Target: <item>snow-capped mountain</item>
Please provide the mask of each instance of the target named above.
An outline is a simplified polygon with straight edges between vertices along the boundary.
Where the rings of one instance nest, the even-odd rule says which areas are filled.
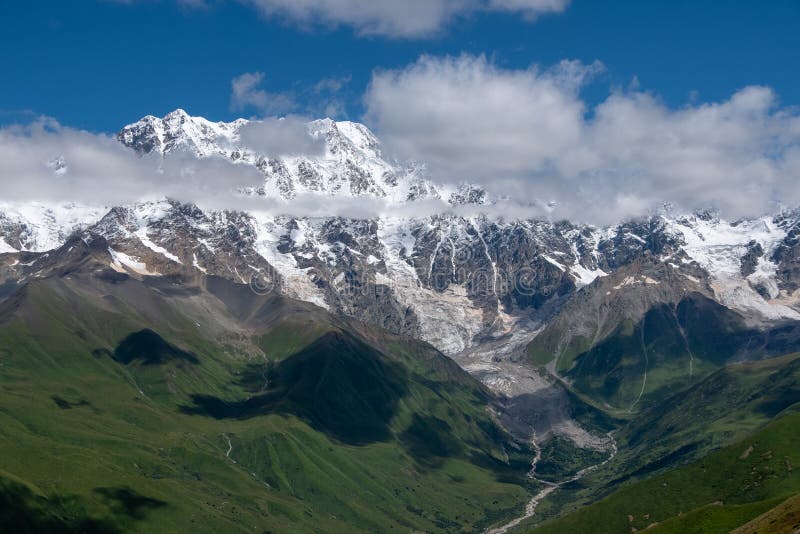
[[[202,158],[223,153],[220,145],[233,143],[238,137],[238,129],[248,121],[242,119],[229,123],[214,123],[201,117],[190,117],[185,111],[178,109],[161,118],[148,115],[137,122],[124,127],[117,135],[119,141],[141,153],[151,153],[166,154],[176,150],[187,150]]]
[[[710,214],[675,215],[668,213],[602,228],[539,220],[504,220],[446,214],[423,217],[384,216],[366,219],[277,216],[256,212],[206,211],[183,203],[165,200],[113,207],[0,205],[0,255],[21,251],[44,252],[58,247],[74,234],[90,239],[100,236],[108,242],[108,263],[114,269],[135,276],[222,276],[264,291],[274,288],[290,296],[402,333],[420,337],[452,355],[525,326],[533,333],[583,286],[645,260],[663,263],[663,272],[681,276],[721,303],[744,314],[752,323],[800,318],[800,217],[796,211],[748,221],[729,222]],[[228,123],[214,123],[178,110],[162,118],[149,116],[120,130],[118,140],[138,153],[167,158],[179,153],[199,158],[221,158],[233,165],[250,165],[265,175],[263,186],[250,193],[290,203],[301,194],[374,198],[397,204],[436,199],[455,204],[490,204],[486,192],[471,185],[455,188],[432,183],[424,176],[422,167],[385,160],[378,139],[362,124],[324,119],[307,124],[308,134],[323,147],[315,154],[283,156],[264,154],[242,145],[241,130],[252,123],[243,119]],[[631,281],[612,285],[607,291],[638,284],[654,288],[660,280],[634,277]],[[19,264],[16,268],[34,276],[36,267]]]
[[[379,141],[364,125],[348,121],[318,120],[306,124],[310,138],[320,141],[323,148],[320,155],[278,156],[260,153],[241,143],[240,131],[252,123],[243,118],[229,123],[213,123],[201,117],[192,117],[180,109],[160,118],[149,116],[122,129],[117,136],[120,142],[143,154],[153,153],[165,155],[180,151],[188,152],[202,158],[215,156],[224,158],[236,164],[254,166],[266,175],[264,184],[256,193],[273,198],[291,199],[302,193],[354,196],[367,195],[381,197],[393,202],[401,202],[426,198],[439,198],[439,193],[431,183],[422,178],[420,170],[413,166],[404,166],[386,161],[382,156]]]
[[[88,227],[95,223],[107,212],[107,208],[84,206],[72,203],[51,205],[42,203],[15,204],[0,201],[0,253],[14,252],[22,250],[40,252],[53,249],[61,245],[72,232]]]

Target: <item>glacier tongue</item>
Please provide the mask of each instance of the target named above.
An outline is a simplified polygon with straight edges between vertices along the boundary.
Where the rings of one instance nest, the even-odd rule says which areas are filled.
[[[411,232],[409,221],[402,219],[392,219],[384,218],[379,223],[378,235],[384,248],[386,271],[379,281],[393,289],[400,303],[412,309],[420,320],[420,329],[419,336],[447,354],[459,352],[472,345],[474,336],[480,332],[483,326],[483,311],[468,298],[464,286],[452,285],[442,292],[437,292],[423,286],[415,269],[408,261],[408,257],[415,248],[415,240]]]

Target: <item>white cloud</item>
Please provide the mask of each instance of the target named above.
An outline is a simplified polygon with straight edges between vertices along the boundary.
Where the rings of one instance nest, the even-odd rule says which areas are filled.
[[[241,188],[261,186],[264,176],[252,166],[233,164],[222,158],[211,157],[200,160],[186,153],[174,152],[164,158],[154,155],[140,156],[110,136],[67,128],[48,118],[42,118],[28,125],[0,128],[0,186],[3,202],[59,204],[74,203],[90,206],[114,206],[167,197],[213,210],[226,209],[256,211],[270,214],[314,217],[333,216],[369,218],[381,215],[404,216],[427,216],[450,211],[464,215],[477,215],[477,208],[468,206],[453,208],[441,200],[428,200],[396,206],[379,197],[334,197],[324,194],[299,194],[290,201],[240,194]],[[244,142],[256,144],[258,148],[276,152],[294,152],[298,150],[317,150],[321,147],[312,139],[309,144],[307,130],[298,117],[284,119],[271,119],[252,123],[243,129]],[[512,212],[506,207],[495,209],[490,214],[509,216],[532,216],[530,208],[523,206]],[[282,134],[295,139],[297,144],[292,147],[286,139],[278,139]],[[67,166],[56,165],[58,160]]]
[[[231,84],[231,95],[230,106],[232,111],[242,111],[249,108],[253,108],[264,114],[281,114],[290,111],[296,107],[294,100],[288,93],[270,93],[260,87],[266,76],[263,72],[253,72],[251,73],[244,73],[232,79]]]
[[[333,118],[346,118],[347,112],[342,93],[351,81],[351,76],[328,77],[308,85],[295,84],[293,90],[278,92],[269,92],[263,89],[262,85],[266,77],[263,72],[248,72],[233,78],[231,84],[230,109],[233,111],[256,110],[259,116],[278,116],[301,110],[303,114],[318,117],[322,115]]]
[[[214,158],[199,161],[186,153],[163,159],[159,157],[140,157],[133,151],[122,145],[113,137],[63,127],[53,120],[44,118],[29,125],[0,128],[0,184],[4,201],[32,202],[76,202],[89,205],[117,205],[165,196],[189,202],[227,202],[235,205],[235,191],[242,187],[259,186],[263,181],[263,176],[253,167],[233,165],[226,161]],[[66,163],[66,170],[57,171],[58,167],[52,164],[59,159]]]
[[[312,91],[317,94],[324,93],[335,93],[340,91],[352,81],[352,77],[348,75],[349,76],[333,77],[325,78],[319,81],[313,86]]]
[[[381,35],[393,37],[416,38],[435,34],[455,18],[466,16],[482,11],[502,11],[519,13],[530,19],[547,12],[562,12],[567,6],[570,0],[353,0],[240,0],[260,10],[266,17],[277,17],[293,23],[309,26],[321,24],[331,26],[343,25],[353,27],[360,35]]]
[[[503,12],[521,15],[525,20],[532,21],[544,14],[564,12],[571,0],[237,0],[251,6],[267,18],[274,18],[309,29],[319,26],[335,27],[344,26],[353,28],[357,34],[364,36],[385,36],[395,38],[421,38],[430,36],[439,32],[455,19],[467,17],[482,12]],[[181,5],[188,8],[208,8],[214,3],[210,0],[175,0]],[[125,4],[141,3],[146,0],[105,0]]]
[[[737,91],[726,102],[691,105],[677,110],[670,109],[653,96],[642,92],[613,94],[595,109],[595,118],[584,125],[580,143],[559,157],[555,176],[565,190],[560,193],[566,202],[570,190],[578,189],[585,199],[595,196],[612,208],[616,205],[625,206],[628,198],[636,199],[639,204],[652,207],[660,202],[668,201],[687,208],[714,206],[733,216],[758,214],[775,208],[777,203],[795,206],[800,199],[797,186],[800,168],[790,156],[800,143],[800,135],[796,128],[800,121],[796,111],[778,108],[774,93],[769,88],[752,86]]]
[[[511,70],[499,68],[482,57],[463,56],[456,58],[422,58],[404,69],[376,72],[365,97],[368,119],[391,151],[428,163],[434,177],[453,182],[476,181],[507,197],[557,202],[556,215],[601,223],[641,213],[668,201],[688,209],[713,205],[734,216],[755,214],[775,208],[775,201],[794,206],[800,199],[800,116],[796,110],[779,108],[772,90],[762,87],[746,87],[724,102],[699,104],[671,110],[652,95],[637,90],[614,93],[591,111],[579,96],[580,86],[600,68],[567,61],[548,71],[534,68]]]
[[[546,73],[534,68],[523,70],[503,70],[493,65],[484,57],[469,56],[438,58],[424,56],[413,65],[399,71],[380,71],[375,74],[365,97],[367,120],[376,127],[385,143],[402,157],[423,161],[438,174],[446,173],[449,178],[472,180],[489,174],[500,177],[546,166],[553,157],[579,142],[582,131],[585,108],[575,90],[587,76],[599,69],[598,64],[588,67],[567,61]]]
[[[544,13],[559,13],[564,11],[569,4],[569,0],[489,0],[488,7],[493,10],[519,12],[530,18],[534,18]]]
[[[324,138],[313,138],[309,133],[307,124],[311,119],[295,116],[289,116],[284,118],[269,118],[256,121],[252,121],[240,128],[239,133],[241,145],[257,153],[274,156],[308,155],[306,156],[322,155],[325,149]]]

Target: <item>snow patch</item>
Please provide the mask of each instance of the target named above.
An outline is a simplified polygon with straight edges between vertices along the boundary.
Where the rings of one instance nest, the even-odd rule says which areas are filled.
[[[582,287],[591,284],[596,278],[607,276],[607,273],[600,269],[589,270],[578,262],[576,262],[570,269],[571,274],[576,278],[576,287]]]
[[[109,265],[118,272],[127,273],[126,268],[138,274],[149,276],[159,276],[159,273],[152,272],[148,270],[146,264],[142,262],[137,258],[133,257],[121,252],[109,248],[108,251],[112,258],[112,263]]]
[[[10,253],[14,253],[18,252],[16,248],[11,247],[8,243],[6,243],[4,239],[0,238],[0,254]]]
[[[201,271],[202,273],[207,274],[207,270],[198,263],[198,259],[196,255],[196,254],[193,253],[193,267]]]
[[[182,264],[182,261],[175,255],[171,253],[164,248],[152,242],[147,235],[147,227],[142,227],[135,234],[143,245],[155,252],[162,255],[171,261]]]
[[[542,257],[551,264],[557,267],[560,271],[565,272],[567,270],[565,266],[561,264],[557,261],[550,257],[542,253]]]
[[[76,230],[90,226],[100,220],[107,211],[106,207],[91,207],[73,203],[61,204],[35,202],[22,204],[14,204],[0,201],[0,223],[4,219],[23,228],[21,239],[21,251],[42,252],[55,249],[62,245],[69,235]]]

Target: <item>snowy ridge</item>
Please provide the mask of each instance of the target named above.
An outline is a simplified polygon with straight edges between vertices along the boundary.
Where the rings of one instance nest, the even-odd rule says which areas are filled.
[[[439,198],[439,191],[422,177],[418,168],[388,162],[382,158],[379,140],[363,124],[327,119],[312,121],[306,125],[309,137],[322,142],[324,146],[323,154],[294,156],[261,153],[241,144],[240,130],[246,125],[259,122],[241,119],[228,123],[213,123],[201,117],[193,117],[179,109],[161,118],[148,116],[123,128],[117,136],[120,142],[142,154],[154,153],[166,156],[174,152],[188,152],[199,158],[221,157],[233,163],[254,166],[265,175],[264,185],[253,193],[273,198],[291,199],[300,194],[325,194],[339,196],[375,196],[397,203],[426,198]]]
[[[0,204],[0,254],[28,251],[39,252],[57,248],[76,230],[102,235],[110,244],[110,265],[139,274],[175,274],[187,272],[224,276],[246,285],[257,279],[287,295],[403,333],[411,333],[452,354],[487,339],[505,335],[546,303],[572,294],[644,256],[656,257],[712,292],[720,303],[744,313],[755,322],[800,318],[800,237],[800,215],[792,213],[731,223],[708,214],[681,216],[667,214],[601,228],[536,220],[499,220],[448,214],[411,218],[385,216],[362,220],[333,217],[295,217],[225,211],[202,212],[198,207],[164,199],[108,209],[104,207]],[[242,145],[240,130],[253,121],[213,122],[177,110],[161,118],[148,116],[120,130],[118,141],[142,154],[153,153],[166,158],[187,153],[197,158],[222,158],[232,165],[251,165],[264,174],[263,185],[250,192],[290,203],[302,194],[381,199],[391,205],[435,198],[455,204],[485,205],[493,203],[482,188],[467,185],[457,188],[436,185],[426,179],[423,166],[384,160],[379,140],[361,123],[323,119],[306,124],[309,137],[320,142],[320,153],[289,156],[262,154]],[[69,161],[58,161],[58,169],[68,169]]]
[[[771,260],[777,248],[787,237],[787,232],[776,224],[772,216],[732,223],[715,217],[705,217],[691,216],[668,221],[669,228],[679,234],[685,242],[681,249],[689,256],[682,261],[695,261],[711,276],[711,286],[718,300],[730,308],[756,313],[766,319],[774,320],[784,318],[800,320],[800,313],[786,304],[787,298],[791,303],[791,294],[778,288],[777,265]],[[751,273],[742,272],[742,262],[749,252],[754,249],[759,252]]]
[[[83,206],[71,203],[65,204],[47,204],[43,203],[15,204],[0,202],[0,253],[7,252],[25,251],[44,252],[58,247],[76,230],[87,227],[97,222],[109,209],[103,207],[95,207]]]
[[[138,121],[123,128],[118,135],[120,142],[143,153],[153,152],[163,154],[178,150],[187,150],[199,157],[208,157],[220,153],[220,146],[234,143],[238,138],[238,129],[249,121],[241,119],[228,123],[221,122],[215,123],[200,117],[189,116],[184,110],[178,109],[161,118],[148,115]]]

